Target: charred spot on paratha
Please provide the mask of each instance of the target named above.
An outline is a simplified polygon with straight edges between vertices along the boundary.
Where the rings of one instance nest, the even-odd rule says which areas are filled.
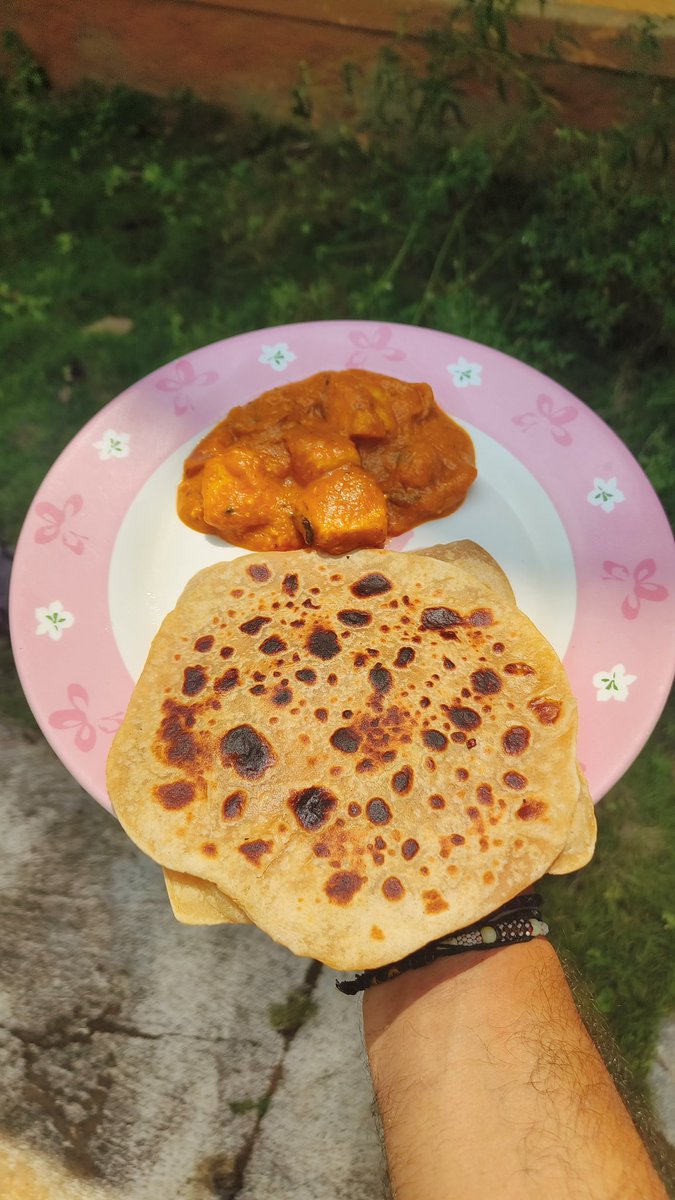
[[[250,577],[256,582],[263,583],[268,581],[271,577],[271,573],[268,567],[263,564],[253,564],[246,569]]]
[[[527,778],[520,773],[515,771],[508,771],[503,776],[503,780],[507,787],[516,790],[522,790],[527,784]]]
[[[406,861],[410,861],[415,857],[419,850],[419,843],[413,838],[409,838],[404,841],[401,847],[401,852],[403,857]]]
[[[444,607],[430,607],[424,609],[422,613],[421,628],[427,630],[438,630],[465,624],[464,620],[460,614],[455,610]]]
[[[475,691],[483,695],[493,695],[498,693],[502,689],[502,684],[498,674],[492,670],[488,669],[481,669],[471,674],[471,681]]]
[[[415,659],[415,652],[413,648],[408,646],[403,646],[398,651],[393,665],[398,668],[402,668],[410,664]]]
[[[155,793],[159,801],[164,808],[170,810],[178,810],[184,808],[193,801],[195,793],[194,785],[186,780],[180,780],[173,782],[156,786]]]
[[[531,735],[527,727],[519,725],[509,728],[505,733],[502,739],[502,744],[506,753],[510,755],[516,755],[525,751],[529,745]]]
[[[472,708],[458,705],[451,707],[445,705],[441,705],[442,710],[446,712],[453,724],[461,731],[473,730],[481,725],[481,716]]]
[[[347,727],[341,727],[334,731],[330,738],[331,745],[336,749],[347,754],[353,754],[358,750],[361,743],[361,739],[357,733],[351,728]]]
[[[504,670],[505,673],[513,676],[527,676],[535,673],[533,668],[525,662],[512,662],[505,665]]]
[[[220,740],[220,755],[224,766],[233,768],[240,777],[253,780],[260,779],[269,768],[277,761],[277,757],[267,739],[250,725],[243,724],[230,729]]]
[[[336,634],[333,630],[319,626],[312,631],[306,643],[307,649],[313,656],[324,661],[328,661],[340,653],[341,647]]]
[[[239,846],[239,850],[252,865],[257,866],[263,855],[270,853],[273,847],[273,842],[260,839],[258,840],[243,843]]]
[[[379,662],[369,673],[368,677],[370,683],[374,690],[380,694],[385,694],[391,690],[392,684],[392,677],[390,672]]]
[[[239,790],[229,794],[223,801],[221,807],[221,813],[224,820],[231,821],[240,818],[243,814],[246,804],[246,794]]]
[[[342,905],[349,904],[355,895],[366,881],[365,877],[359,875],[355,872],[345,871],[338,871],[331,875],[324,888],[325,893],[332,902]]]
[[[448,904],[440,892],[436,889],[429,889],[422,893],[425,904],[425,910],[427,914],[434,914],[448,909]]]
[[[295,595],[298,589],[299,584],[298,581],[298,575],[294,573],[289,573],[284,576],[282,583],[282,588],[285,593],[291,597]]]
[[[408,795],[412,788],[414,775],[412,768],[407,765],[404,766],[392,776],[392,786],[395,792],[399,795]]]
[[[475,627],[482,627],[494,624],[494,616],[491,610],[486,608],[480,608],[473,611],[468,618],[468,625]]]
[[[539,800],[532,800],[524,802],[516,812],[516,816],[525,821],[534,820],[538,819],[544,815],[547,809],[546,803]]]
[[[307,831],[315,831],[327,823],[338,804],[337,798],[330,791],[320,786],[313,786],[293,793],[288,803],[299,825]]]
[[[215,679],[213,686],[215,692],[220,693],[229,691],[240,683],[239,672],[237,668],[233,667],[226,670],[223,675]]]
[[[257,635],[263,627],[271,622],[271,618],[264,616],[257,616],[246,621],[239,626],[240,631],[251,636]]]
[[[154,752],[159,759],[193,773],[197,766],[201,755],[205,754],[202,736],[199,740],[193,731],[196,721],[195,709],[199,710],[200,706],[181,704],[167,697],[162,704],[163,717],[161,721]]]
[[[194,649],[197,651],[202,653],[207,652],[212,648],[215,639],[213,635],[206,635],[197,639],[194,644]]]
[[[386,825],[392,820],[392,814],[391,810],[385,801],[379,797],[374,797],[369,800],[366,806],[366,814],[368,819],[372,824],[379,825]]]
[[[561,705],[558,701],[547,698],[538,698],[530,701],[528,707],[533,710],[537,718],[541,724],[548,725],[554,724],[558,720],[561,710]]]
[[[396,901],[401,899],[405,894],[405,889],[399,878],[395,876],[390,876],[382,883],[382,891],[386,899],[390,901]]]
[[[361,610],[347,609],[343,609],[337,612],[338,621],[352,628],[358,628],[363,627],[371,623],[372,619],[372,614]]]
[[[437,750],[445,750],[448,745],[448,738],[439,730],[433,729],[423,730],[422,739],[425,746],[430,749]]]
[[[184,669],[182,691],[184,695],[191,697],[201,692],[206,686],[208,677],[204,667],[199,665],[195,666],[190,666]]]
[[[364,576],[353,584],[351,588],[352,593],[359,598],[364,598],[381,595],[391,590],[392,586],[391,581],[379,572],[373,572]]]
[[[264,640],[260,645],[261,652],[268,656],[279,653],[287,649],[287,644],[283,639],[276,635],[272,635]]]

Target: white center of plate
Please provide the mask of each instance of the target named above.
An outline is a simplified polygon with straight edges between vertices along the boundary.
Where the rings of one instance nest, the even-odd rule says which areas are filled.
[[[463,506],[454,514],[414,529],[406,545],[407,550],[468,538],[480,544],[497,560],[509,578],[520,606],[563,658],[569,644],[576,612],[576,578],[571,548],[563,525],[548,495],[526,468],[497,441],[462,421],[475,446],[478,477]],[[181,522],[175,512],[176,489],[182,475],[183,460],[208,429],[203,431],[165,460],[136,495],[121,524],[111,558],[109,577],[109,609],[113,634],[123,661],[134,681],[138,680],[153,638],[166,614],[173,608],[186,583],[198,570],[225,559],[232,559],[246,551],[190,529]]]

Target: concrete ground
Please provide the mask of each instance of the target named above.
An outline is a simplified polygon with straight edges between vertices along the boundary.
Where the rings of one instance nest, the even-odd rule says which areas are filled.
[[[336,993],[334,972],[293,956],[252,927],[186,929],[171,916],[160,871],[137,851],[112,818],[82,792],[39,736],[0,727],[0,827],[3,831],[0,872],[0,1196],[8,1200],[384,1200],[386,1175],[372,1112],[372,1097],[360,1026],[360,1002]],[[666,1027],[652,1077],[665,1133],[675,1143],[675,1024]],[[313,1002],[301,1026],[271,1018],[269,1006],[282,1005],[297,988]]]

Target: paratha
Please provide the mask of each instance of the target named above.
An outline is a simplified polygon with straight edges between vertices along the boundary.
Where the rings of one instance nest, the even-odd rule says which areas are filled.
[[[164,872],[165,883],[172,910],[177,919],[186,924],[195,925],[230,924],[244,924],[249,923],[247,915],[213,883],[198,877],[169,869],[165,867]]]
[[[174,915],[179,921],[189,924],[246,923],[248,919],[213,883],[196,877],[172,872],[165,868],[164,873],[168,893]],[[515,605],[515,597],[507,576],[492,556],[480,546],[468,539],[409,552],[438,560],[452,566],[459,566],[469,571],[488,595],[498,594],[505,603]],[[584,777],[579,770],[580,789],[565,847],[549,869],[549,873],[560,874],[571,872],[586,864],[592,855],[595,843],[596,826],[593,803]],[[200,894],[204,899],[200,905]]]
[[[487,913],[549,870],[564,851],[581,795],[575,751],[577,710],[560,662],[548,643],[507,597],[477,578],[475,569],[386,551],[361,551],[335,560],[304,552],[246,555],[196,575],[158,634],[109,758],[108,784],[115,811],[137,844],[168,869],[213,883],[236,908],[290,949],[344,969],[381,965]]]

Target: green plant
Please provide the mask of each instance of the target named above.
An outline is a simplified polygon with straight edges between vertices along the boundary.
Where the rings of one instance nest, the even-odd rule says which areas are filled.
[[[289,993],[284,1002],[271,1004],[268,1011],[270,1023],[273,1028],[288,1038],[292,1037],[316,1011],[316,1002],[303,986]]]

